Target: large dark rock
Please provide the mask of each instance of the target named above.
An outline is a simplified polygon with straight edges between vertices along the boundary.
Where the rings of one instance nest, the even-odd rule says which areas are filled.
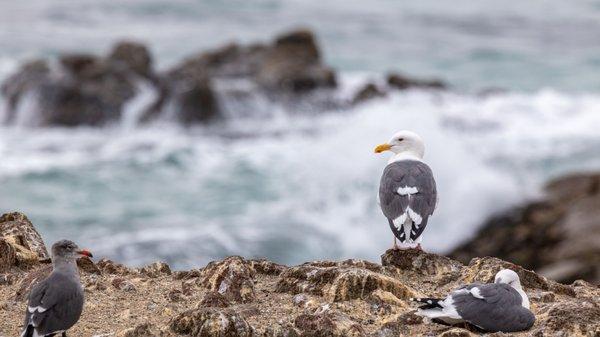
[[[51,69],[41,62],[26,64],[15,74],[7,79],[3,87],[3,93],[9,100],[8,112],[10,120],[13,120],[18,106],[22,99],[26,98],[32,100],[34,108],[32,119],[28,123],[39,125],[50,125],[73,126],[83,125],[96,126],[105,124],[119,119],[126,101],[132,98],[136,92],[134,85],[130,77],[130,70],[102,58],[86,54],[69,54],[59,57],[58,67]]]
[[[418,79],[395,73],[390,73],[387,78],[387,82],[390,87],[401,90],[405,90],[414,88],[435,89],[446,89],[447,85],[442,81],[437,79],[427,80]]]
[[[504,212],[488,220],[474,237],[451,252],[450,256],[466,263],[472,258],[478,256],[494,256],[523,266],[528,269],[532,269],[549,278],[568,283],[578,279],[583,279],[600,284],[600,174],[579,174],[554,180],[547,185],[545,198]]]
[[[275,42],[268,50],[256,76],[257,82],[266,88],[272,90],[279,90],[287,92],[304,92],[319,88],[331,88],[336,86],[336,76],[334,71],[321,63],[321,55],[313,34],[307,30],[298,30],[278,37]]]
[[[122,41],[115,45],[108,58],[118,64],[118,63],[122,63],[125,68],[127,68],[144,77],[151,77],[153,72],[152,63],[152,57],[146,46],[140,43],[131,41]]]

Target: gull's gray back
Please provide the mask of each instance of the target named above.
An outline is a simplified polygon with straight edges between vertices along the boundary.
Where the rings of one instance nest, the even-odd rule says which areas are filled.
[[[509,332],[526,330],[532,326],[535,321],[535,317],[531,311],[523,307],[521,295],[517,291],[507,284],[499,283],[494,283],[490,284],[473,284],[463,288],[469,290],[475,287],[479,289],[482,299],[460,290],[456,291],[452,294],[452,298],[457,311],[463,319],[487,331],[498,331]]]

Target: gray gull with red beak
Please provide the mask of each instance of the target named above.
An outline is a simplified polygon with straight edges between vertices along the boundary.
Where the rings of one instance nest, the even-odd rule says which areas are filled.
[[[401,248],[421,248],[420,243],[422,239],[422,234],[428,223],[429,218],[434,212],[437,202],[437,195],[436,184],[432,171],[428,165],[423,162],[424,150],[424,143],[418,135],[410,131],[400,131],[393,135],[389,142],[379,145],[375,149],[375,153],[390,151],[394,153],[384,170],[381,179],[379,193],[379,204],[385,216],[394,235],[394,249]],[[396,239],[400,240],[400,246],[397,245]]]
[[[84,292],[80,280],[76,260],[80,256],[93,257],[89,251],[80,249],[74,242],[67,240],[62,240],[55,243],[52,247],[52,257],[53,271],[47,278],[36,284],[30,293],[26,312],[22,337],[47,337],[59,335],[66,337],[66,331],[76,324],[82,312],[84,303]]]
[[[415,314],[440,321],[446,324],[453,324],[467,322],[488,332],[514,332],[526,330],[532,327],[535,321],[535,316],[530,310],[530,303],[526,294],[522,288],[518,275],[513,270],[503,269],[496,274],[494,283],[488,284],[473,283],[459,288],[443,299],[431,298],[420,298],[412,300],[423,304]]]

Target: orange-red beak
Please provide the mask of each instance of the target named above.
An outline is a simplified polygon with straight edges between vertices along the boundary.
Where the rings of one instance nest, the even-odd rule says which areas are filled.
[[[93,256],[91,252],[87,250],[84,249],[82,250],[77,251],[77,253],[83,256],[88,256],[86,257],[92,258]]]

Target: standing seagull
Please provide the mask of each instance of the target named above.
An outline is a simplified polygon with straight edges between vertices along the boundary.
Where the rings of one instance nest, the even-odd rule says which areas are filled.
[[[49,337],[62,333],[62,337],[66,337],[66,331],[78,321],[84,305],[84,293],[80,280],[76,262],[76,258],[83,256],[93,257],[88,250],[80,250],[74,242],[67,240],[62,240],[55,243],[52,247],[52,255],[53,271],[47,278],[35,285],[30,294],[24,322],[25,327],[21,337]]]
[[[413,299],[411,300],[425,304],[418,309],[417,315],[439,320],[447,324],[453,324],[467,322],[489,332],[513,332],[526,330],[532,327],[535,321],[535,317],[529,309],[530,305],[527,295],[523,290],[518,276],[513,270],[503,269],[495,275],[495,283],[489,284],[481,284],[475,283],[464,286],[452,292],[445,299],[425,298]]]
[[[379,194],[380,206],[389,223],[391,229],[394,235],[394,249],[403,248],[416,248],[421,249],[422,234],[427,225],[428,220],[435,210],[437,199],[436,185],[432,171],[422,160],[424,153],[424,143],[418,135],[410,131],[398,131],[388,143],[378,145],[375,149],[375,153],[390,151],[394,153],[384,170],[380,183]],[[397,245],[396,237],[400,242],[400,246]]]

